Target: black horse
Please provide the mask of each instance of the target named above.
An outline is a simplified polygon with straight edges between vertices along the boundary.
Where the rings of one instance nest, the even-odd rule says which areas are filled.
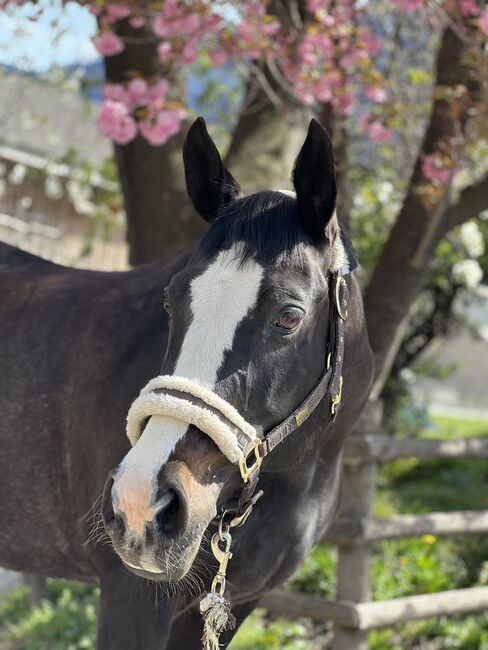
[[[344,349],[342,407],[332,423],[327,398],[263,462],[258,486],[264,493],[245,525],[233,530],[233,558],[228,567],[227,593],[239,624],[248,615],[264,592],[288,579],[325,531],[336,513],[342,451],[346,438],[366,401],[373,371],[359,287],[351,272],[355,262],[352,247],[335,216],[336,186],[331,143],[323,128],[313,120],[292,174],[296,192],[270,191],[242,197],[200,118],[189,131],[184,151],[187,186],[194,207],[211,226],[202,241],[178,254],[125,273],[99,273],[65,268],[0,244],[0,358],[2,373],[0,400],[0,564],[13,570],[97,582],[101,585],[98,650],[201,649],[202,624],[197,602],[208,587],[217,566],[208,550],[213,519],[232,496],[243,488],[239,472],[206,434],[172,417],[152,416],[132,449],[125,433],[125,415],[142,386],[160,371],[191,379],[229,401],[262,436],[292,413],[309,395],[323,374],[330,351],[330,315],[335,307],[330,278],[344,275],[350,296],[341,336]],[[93,525],[93,513],[102,512],[105,529]],[[234,632],[228,632],[222,642],[228,643]]]

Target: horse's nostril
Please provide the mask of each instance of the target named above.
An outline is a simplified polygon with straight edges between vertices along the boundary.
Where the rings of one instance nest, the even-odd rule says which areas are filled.
[[[105,525],[110,524],[115,518],[115,512],[113,498],[113,490],[114,478],[113,474],[110,474],[105,484],[103,493],[102,502],[102,517]]]
[[[169,489],[160,501],[161,504],[159,510],[156,515],[155,520],[156,527],[159,533],[164,537],[170,537],[175,535],[178,531],[178,522],[180,506],[180,500],[177,493],[173,490]]]

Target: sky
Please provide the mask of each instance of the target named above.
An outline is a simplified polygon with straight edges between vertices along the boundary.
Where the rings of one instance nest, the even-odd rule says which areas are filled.
[[[64,66],[78,63],[83,65],[97,61],[99,57],[91,41],[96,32],[96,20],[86,9],[74,2],[70,2],[63,8],[60,0],[41,0],[36,4],[45,8],[41,17],[34,21],[28,19],[35,11],[30,3],[18,8],[7,10],[0,10],[0,64],[13,65],[22,70],[38,73],[43,73],[53,66]]]

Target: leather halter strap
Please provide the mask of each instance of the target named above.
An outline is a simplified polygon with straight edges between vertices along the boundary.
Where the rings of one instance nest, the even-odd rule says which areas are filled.
[[[349,296],[349,289],[346,278],[338,273],[330,274],[329,288],[332,299],[329,314],[329,339],[327,347],[327,358],[321,378],[306,398],[288,417],[265,434],[264,438],[256,444],[245,460],[246,473],[240,472],[245,483],[235,507],[228,505],[225,509],[230,515],[230,525],[237,526],[244,523],[256,502],[262,495],[262,491],[256,492],[262,460],[278,446],[306,421],[326,397],[327,428],[334,422],[341,404],[343,381],[342,371],[344,358],[344,332]]]

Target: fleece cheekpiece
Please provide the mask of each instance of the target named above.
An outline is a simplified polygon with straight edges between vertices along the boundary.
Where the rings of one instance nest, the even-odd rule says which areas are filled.
[[[151,416],[168,416],[195,426],[209,436],[232,463],[236,464],[251,451],[257,437],[256,430],[238,412],[233,406],[210,390],[187,378],[171,375],[162,375],[150,380],[130,407],[127,417],[127,436],[133,446],[140,437],[145,422]],[[184,393],[201,401],[212,408],[206,408],[185,398]],[[176,391],[182,395],[175,396],[164,391]]]

